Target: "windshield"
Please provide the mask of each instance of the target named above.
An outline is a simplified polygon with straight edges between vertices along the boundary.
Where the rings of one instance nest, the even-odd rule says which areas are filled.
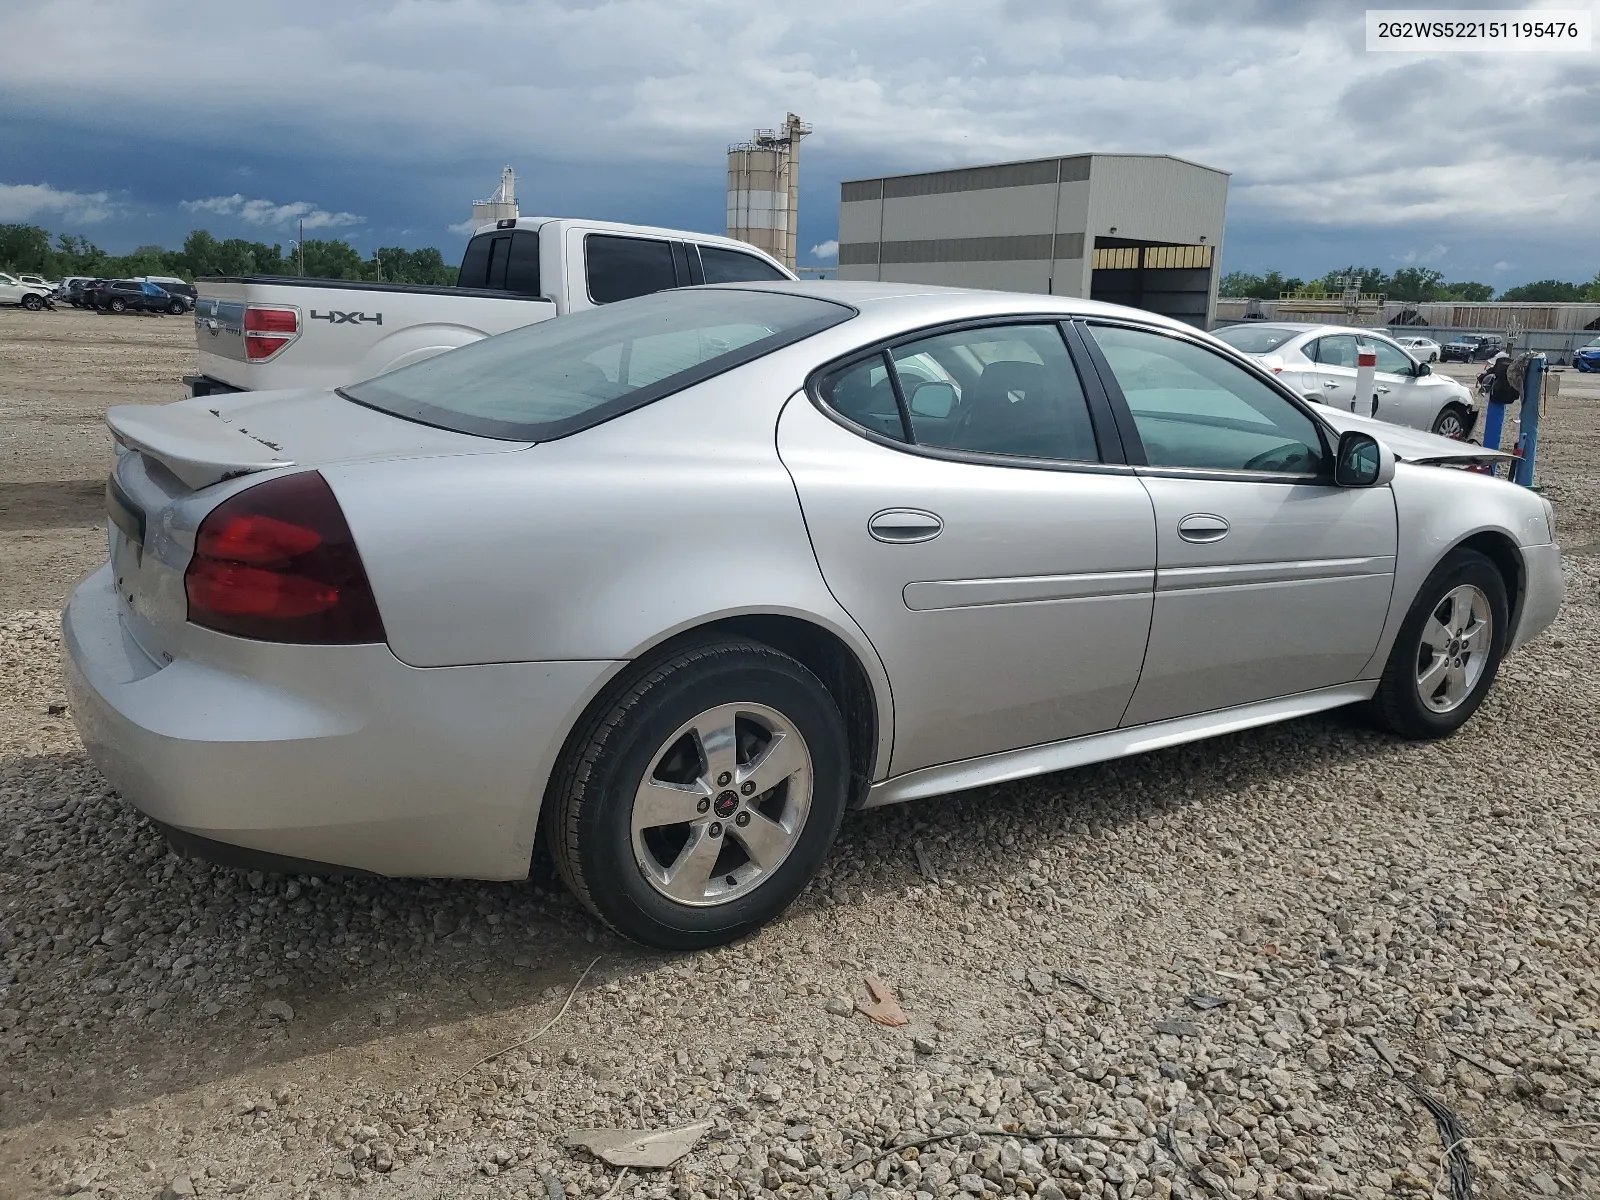
[[[347,399],[411,420],[466,433],[518,441],[546,441],[577,432],[760,357],[851,318],[855,310],[830,301],[796,295],[732,288],[660,292],[535,324],[462,347],[339,391]]]
[[[1214,335],[1227,344],[1248,354],[1263,354],[1271,351],[1295,337],[1301,331],[1280,327],[1253,325],[1234,325],[1213,331]]]

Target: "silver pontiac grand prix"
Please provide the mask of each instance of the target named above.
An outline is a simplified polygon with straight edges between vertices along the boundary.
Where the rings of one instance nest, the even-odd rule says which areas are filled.
[[[1193,329],[1146,313],[1079,300],[886,284],[782,283],[708,287],[650,295],[507,333],[340,390],[249,393],[109,411],[119,455],[108,488],[110,561],[79,586],[63,617],[71,708],[90,752],[114,786],[190,854],[287,870],[510,879],[525,877],[539,831],[573,892],[621,934],[664,948],[698,948],[740,937],[784,910],[816,871],[848,810],[1012,780],[1353,704],[1405,739],[1449,736],[1480,706],[1504,655],[1551,624],[1563,595],[1550,506],[1536,494],[1469,468],[1493,457],[1480,448],[1308,404],[1248,357]]]

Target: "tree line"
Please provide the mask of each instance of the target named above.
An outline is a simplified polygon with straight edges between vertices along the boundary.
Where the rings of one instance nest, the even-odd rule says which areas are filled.
[[[177,276],[193,282],[198,277],[220,275],[296,275],[311,278],[377,281],[435,285],[454,285],[458,268],[445,262],[438,248],[378,247],[367,259],[345,241],[307,239],[296,248],[237,238],[219,239],[206,230],[191,231],[178,251],[154,245],[140,246],[127,255],[111,255],[84,237],[61,233],[54,238],[44,227],[24,224],[0,224],[0,268],[12,273],[37,273],[54,280],[72,276],[126,278],[150,275]]]
[[[1496,295],[1493,286],[1478,282],[1447,282],[1441,272],[1430,268],[1404,267],[1390,274],[1380,268],[1352,266],[1331,271],[1319,279],[1305,280],[1271,271],[1263,275],[1237,271],[1226,274],[1219,283],[1219,295],[1231,298],[1277,299],[1284,292],[1337,293],[1343,290],[1345,278],[1357,282],[1363,293],[1382,293],[1390,300],[1416,303],[1439,302],[1484,302],[1493,299],[1509,302],[1600,302],[1600,271],[1587,285],[1548,278],[1508,288]]]

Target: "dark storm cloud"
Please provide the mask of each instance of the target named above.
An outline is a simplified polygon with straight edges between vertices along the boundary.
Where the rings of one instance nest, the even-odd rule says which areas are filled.
[[[53,0],[52,4],[0,5],[0,44],[11,49],[0,84],[0,198],[50,225],[93,216],[104,241],[166,239],[203,215],[222,232],[249,233],[289,208],[364,219],[331,228],[369,245],[400,236],[450,246],[471,199],[491,189],[504,162],[518,167],[525,211],[558,211],[712,229],[721,225],[724,148],[796,110],[817,127],[802,154],[802,243],[833,239],[839,178],[1086,150],[1171,153],[1231,170],[1230,229],[1268,229],[1287,254],[1318,241],[1311,232],[1359,229],[1400,256],[1500,237],[1508,261],[1534,237],[1583,235],[1600,219],[1600,94],[1593,62],[1546,55],[1455,55],[1426,59],[1365,52],[1360,0],[1081,0],[814,0],[802,9],[732,0],[644,0],[341,4],[281,0],[268,22],[244,7],[173,0]],[[182,63],[184,84],[125,103],[115,86],[127,63]]]

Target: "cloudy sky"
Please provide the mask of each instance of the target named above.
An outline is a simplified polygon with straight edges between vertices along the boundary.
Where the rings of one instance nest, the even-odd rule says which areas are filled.
[[[809,0],[803,5],[724,0],[276,1],[268,6],[176,0],[51,0],[0,5],[0,218],[85,234],[117,252],[148,241],[175,245],[190,228],[287,243],[303,218],[308,235],[347,237],[354,245],[437,245],[452,259],[465,243],[458,227],[508,162],[517,168],[522,212],[579,215],[721,231],[726,146],[794,110],[816,126],[802,153],[801,247],[826,248],[835,235],[840,179],[1090,150],[1176,153],[1232,172],[1225,268],[1315,273],[1348,263],[1433,265],[1455,280],[1590,279],[1600,267],[1600,54],[1383,55],[1364,51],[1363,4],[1340,0]]]

